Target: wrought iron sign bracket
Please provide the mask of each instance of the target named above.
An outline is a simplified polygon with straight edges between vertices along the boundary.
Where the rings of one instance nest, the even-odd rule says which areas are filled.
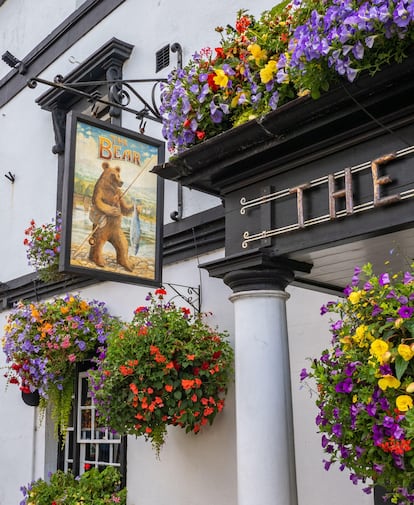
[[[92,104],[100,103],[111,107],[110,116],[116,115],[116,109],[131,113],[135,115],[137,119],[141,120],[141,129],[144,128],[144,120],[147,119],[161,123],[162,119],[155,100],[157,86],[161,83],[167,80],[163,78],[153,79],[131,79],[129,80],[119,79],[96,81],[70,82],[65,82],[61,75],[58,75],[51,81],[37,77],[33,77],[29,79],[27,84],[29,88],[34,89],[38,84],[42,84],[85,98]],[[151,103],[144,98],[141,94],[135,90],[131,84],[152,84],[151,97]],[[87,92],[80,88],[84,87],[88,88],[101,86],[108,85],[109,89],[108,98],[104,98],[97,92]],[[141,105],[141,109],[136,109],[129,106],[131,99],[131,94],[135,96]]]
[[[170,300],[171,301],[175,298],[179,297],[192,307],[197,314],[200,313],[201,307],[201,291],[200,286],[196,287],[187,286],[183,285],[168,283],[163,283],[170,288],[176,293]]]

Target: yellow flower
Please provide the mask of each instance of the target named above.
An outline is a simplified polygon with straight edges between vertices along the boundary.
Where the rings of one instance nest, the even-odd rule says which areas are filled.
[[[80,310],[85,311],[89,308],[89,304],[84,300],[81,301],[79,306]]]
[[[353,291],[349,294],[348,298],[352,304],[357,304],[360,300],[365,294],[365,291],[361,290],[357,291]]]
[[[382,363],[384,358],[384,355],[389,349],[388,343],[381,339],[376,339],[371,343],[370,350],[371,354],[374,356]]]
[[[414,382],[411,382],[406,388],[406,392],[410,393],[414,393]]]
[[[225,70],[219,69],[215,69],[216,76],[213,79],[215,84],[221,87],[225,88],[227,85],[229,80],[228,77],[224,71]]]
[[[399,411],[401,412],[405,412],[412,408],[413,406],[413,401],[411,397],[407,395],[401,395],[397,397],[396,401],[396,405]]]
[[[385,391],[388,387],[393,388],[398,388],[401,384],[399,380],[393,376],[391,375],[384,375],[378,382],[378,386],[379,386],[381,390]]]
[[[354,337],[353,338],[357,343],[361,343],[363,341],[367,330],[367,326],[365,325],[361,325],[356,329]]]
[[[298,97],[308,96],[310,94],[310,90],[308,89],[302,89],[304,90],[300,90],[297,94]]]
[[[352,400],[353,403],[356,403],[358,399],[358,397],[355,393],[355,395],[353,395]]]
[[[259,64],[261,60],[266,60],[267,58],[267,54],[266,50],[262,50],[260,46],[257,44],[250,44],[247,49],[251,52],[252,56],[256,63],[257,64]]]
[[[398,348],[398,352],[401,357],[406,361],[408,361],[412,359],[414,355],[414,353],[410,346],[409,346],[405,344],[399,344]]]
[[[349,350],[350,349],[352,345],[352,341],[350,336],[348,335],[340,339],[340,341],[343,345],[344,343],[344,348],[345,350]]]
[[[404,319],[402,318],[397,318],[394,323],[395,328],[399,329],[403,323],[404,321]]]
[[[265,84],[272,80],[274,75],[275,74],[277,69],[277,65],[275,60],[270,60],[260,72],[261,81]]]

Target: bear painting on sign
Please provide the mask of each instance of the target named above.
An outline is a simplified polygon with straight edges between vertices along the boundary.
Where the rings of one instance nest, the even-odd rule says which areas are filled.
[[[162,202],[158,177],[150,171],[159,162],[162,143],[89,117],[73,114],[74,122],[71,126],[71,134],[75,140],[74,145],[70,151],[66,184],[66,199],[63,214],[67,221],[65,226],[63,247],[62,270],[104,279],[153,285],[158,285],[161,271],[160,258],[162,214]]]
[[[127,216],[131,215],[134,209],[134,205],[128,205],[120,188],[124,185],[121,178],[120,167],[111,167],[108,162],[103,162],[102,167],[103,171],[94,187],[89,215],[93,225],[91,237],[89,239],[90,248],[89,259],[94,262],[97,266],[104,267],[105,263],[103,252],[103,248],[106,242],[111,243],[116,252],[116,262],[127,270],[131,272],[132,268],[128,258],[128,242],[121,226],[121,222],[122,216]]]

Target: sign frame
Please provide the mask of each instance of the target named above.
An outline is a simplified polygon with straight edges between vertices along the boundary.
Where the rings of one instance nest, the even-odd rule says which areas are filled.
[[[62,223],[62,239],[59,270],[66,273],[73,273],[104,280],[160,287],[162,283],[162,240],[164,181],[150,170],[155,166],[164,162],[165,148],[164,142],[71,110],[67,117],[65,165],[63,184]]]

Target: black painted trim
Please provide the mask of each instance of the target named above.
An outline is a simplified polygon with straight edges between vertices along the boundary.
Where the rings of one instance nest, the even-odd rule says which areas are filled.
[[[27,73],[23,75],[19,73],[18,69],[14,69],[7,74],[4,78],[0,80],[0,108],[27,86],[28,76],[37,76],[42,72],[53,62],[115,9],[121,5],[125,0],[87,0],[71,15],[64,21],[48,36],[27,55],[21,60],[27,68]]]
[[[224,209],[221,205],[205,211],[191,216],[176,222],[169,223],[164,226],[163,246],[163,264],[169,264],[186,259],[219,249],[224,247],[225,237],[225,224]]]
[[[200,265],[200,268],[206,269],[211,277],[221,278],[234,292],[269,289],[284,290],[288,284],[292,283],[295,277],[295,272],[310,272],[312,265],[305,263],[296,261],[281,257],[274,256],[271,252],[265,249],[256,249],[246,253],[236,254]]]

